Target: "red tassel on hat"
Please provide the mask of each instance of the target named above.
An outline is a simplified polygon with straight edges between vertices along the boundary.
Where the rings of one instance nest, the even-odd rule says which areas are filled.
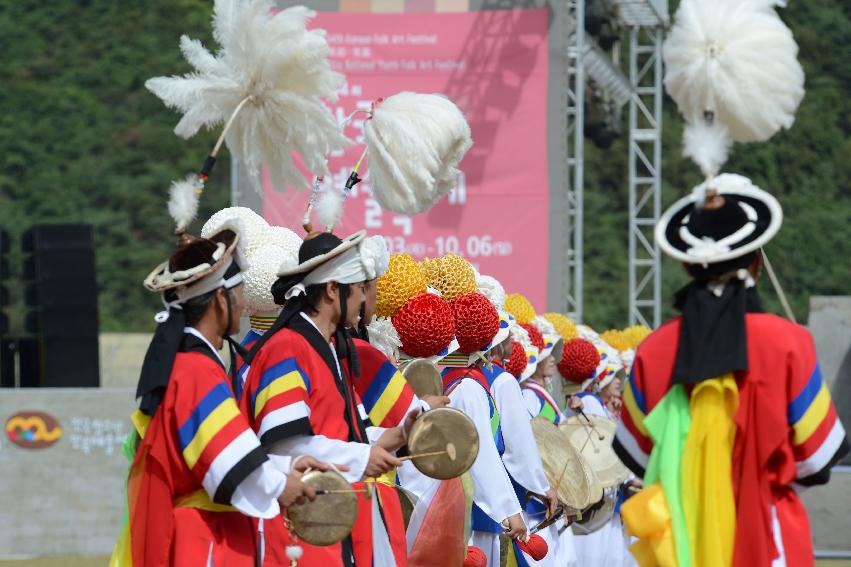
[[[548,551],[548,543],[540,536],[536,534],[530,536],[526,542],[524,542],[520,539],[515,540],[522,551],[530,556],[534,561],[539,561],[547,555]]]
[[[463,567],[486,567],[488,563],[487,557],[482,550],[474,546],[468,546],[466,556],[463,563]]]

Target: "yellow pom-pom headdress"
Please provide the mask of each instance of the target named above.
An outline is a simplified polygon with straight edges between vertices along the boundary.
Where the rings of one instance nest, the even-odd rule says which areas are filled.
[[[535,310],[526,297],[519,293],[511,293],[506,296],[505,306],[505,310],[510,314],[521,324],[531,323],[536,316]]]
[[[426,291],[427,283],[426,273],[420,265],[407,254],[394,254],[390,256],[389,266],[385,274],[378,278],[376,283],[377,289],[376,316],[381,317],[391,317],[411,298]]]
[[[555,327],[556,331],[561,337],[565,343],[573,339],[578,337],[578,335],[574,322],[563,314],[557,313],[546,313],[542,316],[546,319]]]
[[[447,254],[443,257],[432,259],[426,259],[420,262],[427,275],[428,281],[428,286],[438,291],[444,300],[449,301],[466,294],[476,292],[477,286],[475,271],[470,263],[460,256],[453,254]]]
[[[620,352],[624,351],[630,348],[630,345],[622,331],[615,329],[611,329],[604,332],[600,335],[600,338],[613,348]]]
[[[624,341],[627,345],[627,348],[635,350],[639,345],[651,332],[651,330],[645,326],[641,325],[635,325],[625,329],[621,332]]]

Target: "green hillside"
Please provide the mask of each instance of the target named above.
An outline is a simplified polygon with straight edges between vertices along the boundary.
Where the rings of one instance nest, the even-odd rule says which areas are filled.
[[[12,2],[0,8],[0,70],[3,78],[0,103],[0,224],[16,236],[35,222],[92,222],[96,228],[101,327],[104,331],[151,330],[157,300],[141,288],[141,279],[170,250],[169,223],[165,219],[165,194],[170,181],[198,168],[215,137],[206,132],[187,142],[171,133],[178,116],[144,89],[144,81],[154,75],[187,70],[176,45],[182,32],[209,41],[210,1],[180,0],[137,2],[79,1],[56,3]],[[779,197],[785,209],[786,225],[768,251],[799,317],[805,319],[809,295],[851,293],[851,242],[846,236],[851,216],[851,66],[851,5],[840,0],[794,1],[781,13],[796,35],[807,76],[807,93],[793,128],[760,145],[736,147],[725,170],[742,173]],[[620,138],[609,151],[601,151],[588,144],[586,151],[586,320],[596,328],[625,324],[627,309],[626,140]],[[680,157],[681,122],[669,100],[664,117],[664,205],[671,203],[699,181],[698,169]],[[219,164],[202,202],[201,218],[228,203],[229,180],[227,158]],[[664,277],[666,299],[685,280],[681,270],[674,262],[665,262]],[[12,326],[16,332],[22,329],[21,291],[13,288]],[[763,286],[769,309],[779,307],[767,284]],[[21,255],[16,249],[9,260],[19,274]]]

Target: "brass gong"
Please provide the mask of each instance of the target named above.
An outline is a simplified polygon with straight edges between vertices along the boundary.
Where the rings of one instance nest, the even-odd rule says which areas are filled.
[[[603,488],[616,487],[629,478],[629,472],[616,455],[613,449],[612,444],[617,426],[615,422],[602,416],[594,415],[586,416],[572,416],[558,425],[559,429],[565,432],[574,448],[579,452],[594,472]]]
[[[427,395],[434,396],[441,396],[443,392],[442,389],[442,379],[440,373],[435,365],[427,359],[414,359],[404,367],[403,374],[416,395],[422,397]]]
[[[319,546],[327,546],[340,542],[350,534],[357,517],[358,507],[357,495],[342,475],[334,471],[323,472],[314,470],[304,474],[300,480],[318,492],[316,499],[312,502],[306,501],[302,504],[291,506],[285,511],[293,530],[299,538],[312,545]],[[320,491],[330,491],[320,495]]]
[[[418,499],[412,492],[399,485],[394,485],[396,491],[400,501],[402,516],[406,530],[410,522],[410,519],[412,515]]]
[[[560,502],[567,506],[573,512],[577,512],[600,500],[603,490],[596,477],[581,456],[573,447],[565,434],[546,418],[537,416],[531,419],[532,428],[540,454],[546,475]]]
[[[456,409],[446,407],[433,409],[423,413],[412,426],[408,440],[408,451],[415,466],[421,473],[432,478],[443,480],[458,477],[471,467],[477,456],[479,448],[478,433],[472,420],[464,413]]]

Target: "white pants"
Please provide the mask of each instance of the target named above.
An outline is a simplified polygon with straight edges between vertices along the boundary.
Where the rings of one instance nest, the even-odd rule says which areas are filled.
[[[500,567],[500,551],[499,534],[473,530],[471,533],[469,544],[478,548],[485,553],[488,559],[488,567]]]

